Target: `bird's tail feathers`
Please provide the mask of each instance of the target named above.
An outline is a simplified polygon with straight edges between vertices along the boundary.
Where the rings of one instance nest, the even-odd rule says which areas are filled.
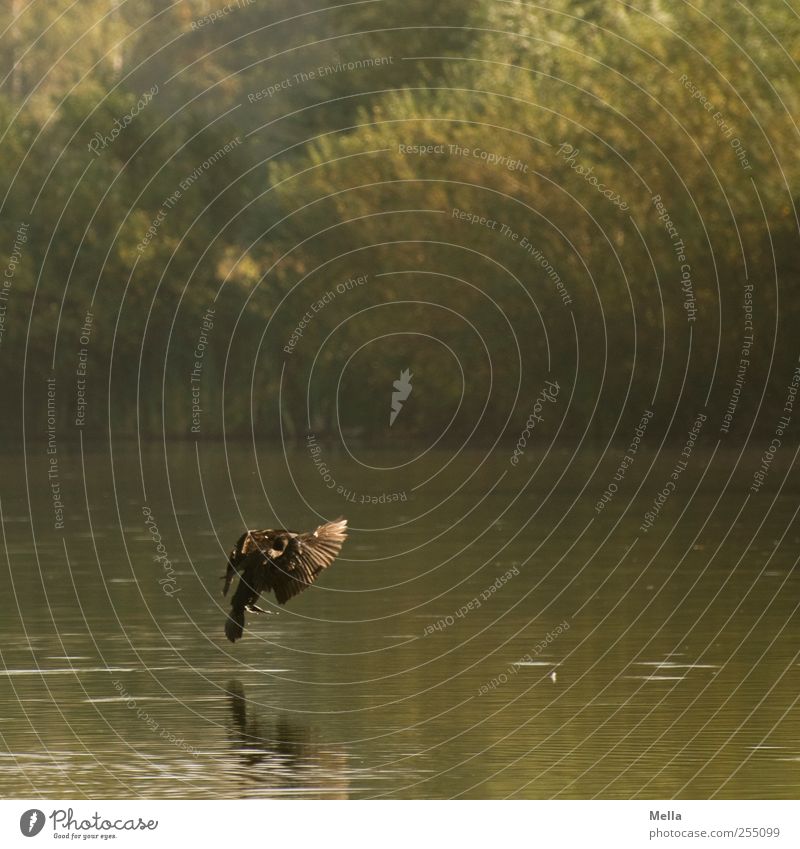
[[[244,613],[244,609],[234,609],[232,608],[225,623],[225,633],[227,637],[231,642],[235,642],[243,636],[245,618]]]

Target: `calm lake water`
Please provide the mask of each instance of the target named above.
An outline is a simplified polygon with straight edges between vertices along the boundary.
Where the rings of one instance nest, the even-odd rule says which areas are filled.
[[[26,465],[19,455],[3,457],[1,559],[10,567],[1,603],[0,731],[3,746],[0,791],[5,796],[125,798],[354,797],[797,797],[800,786],[800,669],[798,665],[798,481],[781,466],[795,451],[775,460],[759,495],[746,494],[760,455],[698,451],[648,532],[639,529],[681,450],[639,456],[612,499],[600,512],[595,506],[618,466],[622,451],[526,453],[518,468],[509,465],[509,451],[480,454],[430,451],[424,458],[366,451],[325,455],[329,481],[302,447],[285,454],[242,444],[149,444],[140,455],[135,444],[95,445],[60,447],[58,476],[65,526],[57,529],[45,453],[37,443]],[[224,640],[221,583],[225,554],[243,528],[288,525],[301,531],[343,513],[352,530],[341,556],[318,584],[272,616],[250,616],[244,640],[234,645]],[[169,562],[160,561],[142,509],[150,510]],[[399,499],[387,504],[367,503],[386,491]]]

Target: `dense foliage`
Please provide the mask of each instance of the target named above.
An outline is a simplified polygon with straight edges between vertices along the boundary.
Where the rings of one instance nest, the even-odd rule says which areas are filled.
[[[59,428],[72,434],[80,400],[87,430],[213,436],[221,433],[300,436],[336,428],[377,438],[386,431],[393,380],[409,368],[417,393],[396,426],[409,436],[449,434],[516,437],[546,379],[559,380],[564,405],[548,427],[610,438],[622,414],[635,424],[648,406],[669,414],[678,406],[689,424],[706,403],[718,427],[740,375],[747,303],[753,304],[753,343],[729,430],[771,434],[797,361],[797,214],[800,27],[788,4],[732,5],[720,16],[718,2],[552,0],[544,7],[528,3],[308,2],[237,0],[233,3],[99,0],[14,0],[0,9],[0,104],[3,267],[17,251],[0,346],[6,396],[25,400],[28,427],[41,428],[47,377],[56,376]],[[308,310],[313,316],[290,342]]]

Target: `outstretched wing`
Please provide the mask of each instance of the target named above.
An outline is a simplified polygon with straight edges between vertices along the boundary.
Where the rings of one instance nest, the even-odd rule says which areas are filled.
[[[338,555],[347,535],[347,519],[340,519],[320,526],[312,533],[299,534],[290,538],[285,553],[273,560],[268,582],[275,593],[278,603],[283,604],[315,582],[320,573],[330,565]]]

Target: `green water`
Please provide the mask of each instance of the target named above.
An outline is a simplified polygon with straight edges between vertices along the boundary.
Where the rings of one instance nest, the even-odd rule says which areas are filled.
[[[332,490],[306,452],[214,444],[115,445],[113,451],[89,443],[59,450],[59,471],[65,528],[57,528],[44,451],[4,457],[1,559],[8,570],[1,608],[0,726],[2,795],[65,797],[675,797],[796,797],[800,786],[800,676],[798,670],[797,481],[776,461],[760,494],[747,495],[759,455],[698,451],[651,530],[640,531],[643,516],[670,473],[677,452],[667,450],[657,463],[642,453],[610,503],[598,514],[594,505],[618,466],[620,452],[527,452],[519,468],[510,467],[506,450],[485,455],[433,451],[413,462],[413,451],[326,455],[332,478],[349,493]],[[221,583],[225,554],[243,528],[288,525],[302,531],[343,513],[352,531],[340,558],[316,585],[274,616],[249,617],[245,638],[234,646],[224,639]],[[158,552],[143,516],[148,507],[170,562],[154,560]],[[384,492],[399,493],[389,504],[360,503]]]

